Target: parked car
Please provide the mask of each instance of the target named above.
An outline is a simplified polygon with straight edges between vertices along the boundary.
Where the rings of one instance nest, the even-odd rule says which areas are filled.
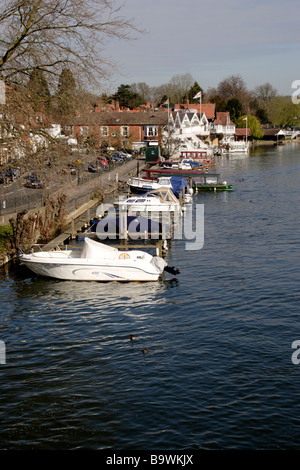
[[[99,162],[98,161],[96,165],[95,165],[92,163],[91,162],[88,166],[88,171],[93,173],[100,172],[103,170],[104,166]]]
[[[121,156],[128,160],[128,159],[132,158],[132,154],[131,154],[126,151],[120,151],[119,154],[120,152]]]
[[[20,171],[19,167],[9,167],[11,168],[7,168],[5,172],[5,176],[6,182],[11,181],[11,182],[15,181],[16,177],[19,176],[20,172]]]
[[[26,181],[24,184],[25,187],[30,188],[37,189],[41,189],[44,187],[44,183],[38,179],[38,177],[32,174],[33,175],[29,175],[26,177]]]
[[[98,169],[94,164],[90,163],[88,166],[88,171],[94,173],[99,171]]]
[[[109,160],[104,156],[98,156],[97,159],[97,163],[99,163],[104,167],[108,167],[109,165]]]
[[[110,158],[114,161],[112,162],[118,163],[122,163],[124,162],[124,158],[121,158],[123,157],[118,154],[120,153],[112,153],[114,154],[110,155]]]

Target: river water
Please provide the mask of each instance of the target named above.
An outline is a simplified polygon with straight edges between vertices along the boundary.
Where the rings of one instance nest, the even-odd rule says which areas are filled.
[[[0,271],[0,340],[5,353],[5,363],[0,364],[0,449],[57,449],[116,449],[129,450],[174,449],[298,449],[300,434],[300,366],[296,349],[292,348],[293,341],[300,341],[299,246],[300,145],[288,144],[284,146],[254,149],[249,156],[218,157],[217,171],[234,187],[232,192],[199,194],[194,197],[193,210],[199,204],[204,204],[205,232],[203,249],[186,251],[186,240],[173,240],[166,260],[181,271],[176,277],[166,274],[156,283],[98,283],[58,281],[40,278],[15,265]],[[137,336],[135,341],[130,340],[129,334]]]

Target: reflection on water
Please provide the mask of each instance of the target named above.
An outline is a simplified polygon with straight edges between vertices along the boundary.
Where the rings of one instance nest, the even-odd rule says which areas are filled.
[[[6,275],[0,276],[0,283],[4,281],[9,273],[14,282],[13,289],[16,297],[29,305],[33,303],[35,299],[40,299],[43,305],[49,304],[57,313],[60,309],[63,314],[67,309],[71,309],[74,314],[90,313],[92,316],[96,313],[110,314],[114,315],[115,309],[124,316],[128,315],[132,317],[138,315],[140,320],[145,315],[149,315],[149,309],[154,308],[157,303],[165,303],[164,294],[165,290],[178,282],[175,278],[169,278],[164,277],[157,282],[128,282],[124,283],[112,282],[105,283],[80,281],[76,282],[43,278],[32,274],[24,267],[19,267],[16,263]],[[2,290],[2,296],[0,292],[0,301],[5,299],[6,293]]]

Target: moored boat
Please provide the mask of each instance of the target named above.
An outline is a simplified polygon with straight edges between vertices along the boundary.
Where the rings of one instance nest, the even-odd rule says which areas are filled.
[[[220,181],[220,175],[218,174],[211,174],[205,173],[207,174],[203,174],[196,178],[193,178],[193,188],[197,191],[228,191],[232,190],[232,185],[227,183],[226,181]]]
[[[247,154],[249,151],[249,143],[244,141],[240,141],[228,140],[221,147],[221,152],[222,154],[239,153]]]
[[[90,239],[86,236],[82,250],[73,249],[46,251],[38,251],[27,254],[22,251],[19,254],[20,261],[26,265],[30,270],[38,275],[64,280],[97,281],[157,281],[162,274],[164,270],[168,270],[167,263],[161,258],[140,250],[121,251],[115,248]],[[169,266],[169,272],[175,274],[179,273]]]
[[[177,199],[180,199],[180,193],[183,197],[183,202],[191,202],[191,199],[193,191],[188,186],[186,179],[182,176],[167,176],[165,177],[160,177],[156,179],[150,179],[135,177],[130,178],[127,182],[129,186],[131,193],[136,194],[144,194],[144,195],[148,192],[155,190],[159,190],[162,188],[169,188],[173,193]]]
[[[171,190],[170,188],[162,187],[158,189],[150,191],[144,195],[127,197],[123,199],[121,198],[114,202],[115,206],[119,208],[122,212],[127,210],[129,215],[139,212],[140,214],[144,214],[150,212],[158,212],[156,213],[164,212],[180,214],[181,210],[181,206],[179,201]]]
[[[145,193],[149,191],[158,189],[162,187],[166,187],[171,188],[172,186],[170,177],[163,177],[156,179],[150,179],[138,177],[130,177],[127,182],[129,188],[132,193]]]

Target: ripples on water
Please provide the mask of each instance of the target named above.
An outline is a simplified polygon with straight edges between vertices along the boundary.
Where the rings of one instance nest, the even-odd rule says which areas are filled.
[[[300,367],[291,363],[291,343],[299,338],[299,147],[287,146],[283,149],[259,150],[248,157],[220,158],[218,168],[224,179],[233,183],[233,193],[198,194],[193,203],[205,203],[205,242],[202,251],[186,251],[184,240],[174,240],[167,256],[168,262],[181,270],[176,279],[166,274],[159,283],[75,283],[37,278],[24,269],[11,267],[0,273],[0,294],[1,310],[0,339],[6,343],[6,365],[0,365],[1,383],[0,407],[1,427],[1,449],[255,449],[297,448],[300,431],[299,384]],[[136,341],[131,341],[129,334],[136,334]]]

